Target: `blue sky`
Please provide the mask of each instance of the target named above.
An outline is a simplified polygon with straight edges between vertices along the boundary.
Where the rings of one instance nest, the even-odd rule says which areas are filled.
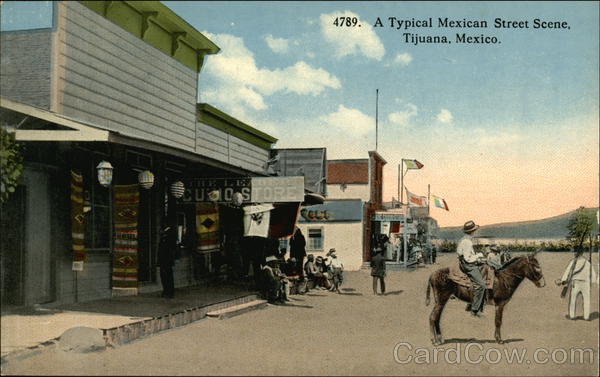
[[[598,207],[599,13],[598,2],[188,2],[163,2],[223,49],[220,54],[207,58],[199,82],[199,101],[209,103],[279,139],[276,147],[327,147],[328,158],[367,158],[367,150],[375,150],[375,92],[379,89],[379,133],[378,152],[388,161],[384,174],[384,200],[397,196],[398,164],[402,158],[418,159],[426,167],[407,173],[404,183],[411,192],[426,196],[429,183],[432,194],[445,198],[451,211],[434,210],[433,214],[442,225],[459,225],[470,219],[485,223],[537,219],[561,214],[582,205]],[[390,27],[389,17],[420,20],[433,18],[433,27],[400,30]],[[453,20],[486,20],[488,28],[438,28],[437,19],[447,17]],[[452,44],[413,44],[404,42],[404,31],[425,36],[445,35]],[[497,37],[499,44],[455,44],[456,33]],[[495,18],[512,21],[528,21],[528,29],[494,29]],[[567,29],[533,29],[533,20],[568,22]],[[337,16],[357,17],[361,27],[337,27],[332,24]],[[378,16],[385,26],[373,27]]]

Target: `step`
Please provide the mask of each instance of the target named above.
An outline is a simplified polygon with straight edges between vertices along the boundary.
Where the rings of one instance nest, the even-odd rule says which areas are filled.
[[[253,310],[266,308],[269,303],[265,300],[254,300],[247,303],[237,305],[222,309],[209,312],[206,315],[213,318],[224,319],[233,317]]]

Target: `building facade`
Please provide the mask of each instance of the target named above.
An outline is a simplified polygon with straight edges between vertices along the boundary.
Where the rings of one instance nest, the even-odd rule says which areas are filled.
[[[25,19],[27,2],[4,3],[1,45],[1,127],[15,136],[24,156],[24,173],[18,189],[2,207],[2,304],[29,305],[44,303],[66,303],[109,297],[115,294],[116,264],[126,260],[134,273],[121,278],[133,281],[137,292],[161,289],[156,266],[160,228],[168,222],[177,228],[179,245],[174,270],[176,286],[188,285],[214,271],[226,256],[220,243],[211,253],[198,253],[197,207],[172,196],[173,184],[180,181],[185,184],[216,178],[245,178],[264,175],[264,167],[275,139],[207,104],[197,104],[198,78],[206,56],[220,51],[215,44],[160,2],[55,1],[42,14],[44,19],[41,25],[19,27],[3,20]],[[99,167],[108,162],[113,168],[110,186],[99,182]],[[132,187],[136,210],[127,209],[127,195],[117,191]],[[213,203],[217,215],[226,216],[228,204],[217,198]],[[134,241],[117,239],[124,226],[133,227]],[[117,250],[136,249],[131,258],[115,259]],[[80,265],[73,262],[78,249],[83,256]],[[75,233],[75,219],[85,226]],[[81,187],[80,197],[74,197],[75,187]],[[80,216],[73,216],[75,207],[80,208]],[[121,217],[130,219],[129,223],[118,222]],[[134,246],[121,248],[119,242]]]

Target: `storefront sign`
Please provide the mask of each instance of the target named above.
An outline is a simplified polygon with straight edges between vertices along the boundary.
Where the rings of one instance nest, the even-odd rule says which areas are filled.
[[[401,214],[397,213],[376,213],[372,216],[371,220],[376,221],[390,221],[403,222],[405,217]],[[406,222],[412,222],[412,219],[408,218]]]
[[[300,202],[304,201],[304,177],[300,176],[295,177],[255,177],[251,178],[251,198],[253,202]]]
[[[210,201],[209,193],[219,191],[218,202],[231,202],[235,192],[239,192],[242,195],[243,203],[251,203],[302,202],[304,199],[304,177],[262,177],[240,178],[212,178],[194,179],[185,184],[186,190],[182,201],[189,202],[205,202]]]
[[[250,187],[251,183],[251,178],[206,178],[204,179],[195,179],[185,183],[185,193],[182,200],[185,202],[206,202],[210,201],[209,194],[215,190],[219,192],[219,201],[224,202],[229,202],[232,200],[234,192],[238,192],[242,194],[243,202],[251,202],[251,191]]]

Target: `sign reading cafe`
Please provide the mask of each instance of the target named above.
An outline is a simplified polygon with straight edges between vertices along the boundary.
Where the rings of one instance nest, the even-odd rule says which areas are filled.
[[[203,202],[212,201],[209,197],[209,193],[218,192],[218,202],[231,202],[234,192],[242,193],[243,203],[260,203],[265,202],[269,203],[280,202],[302,202],[304,199],[304,177],[300,176],[296,177],[262,177],[240,178],[203,178],[193,179],[185,184],[186,188],[182,201],[189,202]]]

